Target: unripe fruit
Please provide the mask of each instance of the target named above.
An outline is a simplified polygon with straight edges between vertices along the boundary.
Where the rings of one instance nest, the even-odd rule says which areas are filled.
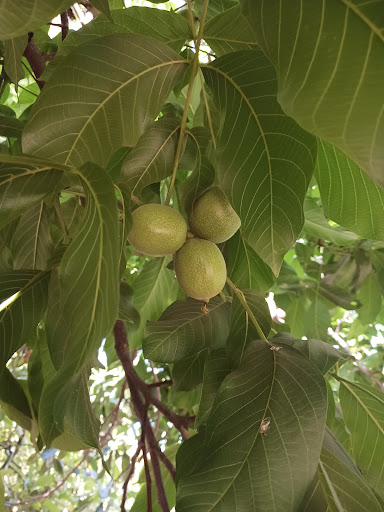
[[[202,300],[207,301],[218,294],[224,287],[226,280],[226,264],[221,252],[215,244],[209,241],[201,239],[194,238],[186,241],[182,248],[177,252],[174,259],[176,276],[180,286],[187,295],[198,300]]]
[[[194,203],[192,211],[189,217],[189,222],[190,230],[197,236],[216,243],[224,242],[233,236],[235,232],[239,229],[241,222],[239,217],[230,204],[221,189],[217,187],[213,187],[202,194]]]
[[[184,243],[186,239],[187,227],[185,220],[179,212],[167,206],[159,204],[146,204],[136,209],[132,214],[133,222],[132,228],[128,236],[129,243],[138,251],[144,254],[152,256],[165,256],[174,254]]]

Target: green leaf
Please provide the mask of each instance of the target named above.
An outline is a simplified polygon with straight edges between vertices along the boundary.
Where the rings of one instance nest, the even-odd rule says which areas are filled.
[[[183,301],[177,301],[165,310],[157,322],[151,322],[147,325],[146,334],[143,344],[143,349],[145,357],[157,362],[177,362],[184,358],[212,348],[219,348],[224,345],[229,333],[229,314],[230,305],[217,296],[209,301],[208,316],[202,309],[202,302],[189,298]]]
[[[209,349],[203,349],[194,353],[190,356],[186,356],[179,361],[173,364],[172,373],[173,388],[174,392],[181,391],[189,391],[195,388],[203,382],[204,369],[206,360],[209,353]]]
[[[33,31],[54,18],[58,14],[64,11],[71,5],[71,1],[65,0],[50,0],[48,3],[43,0],[19,0],[16,5],[12,0],[0,0],[0,40],[3,40],[17,37]]]
[[[204,369],[203,384],[201,397],[198,411],[195,422],[195,428],[198,428],[206,423],[208,419],[218,391],[225,377],[231,372],[232,368],[225,349],[219,349],[213,351],[209,354],[205,363]]]
[[[92,0],[92,6],[94,7],[101,12],[105,14],[108,19],[113,23],[113,19],[111,13],[109,2],[109,0]]]
[[[137,6],[133,6],[127,9],[114,10],[111,12],[112,22],[105,15],[101,15],[77,31],[70,32],[67,36],[54,59],[45,69],[42,79],[47,80],[51,76],[53,71],[60,69],[66,56],[75,50],[79,46],[101,37],[113,34],[132,33],[150,37],[160,41],[168,45],[176,51],[179,52],[186,40],[192,39],[188,22],[183,17],[169,11]]]
[[[355,233],[349,232],[340,228],[331,227],[324,215],[323,211],[312,198],[306,197],[304,204],[305,221],[303,229],[306,233],[316,238],[319,238],[333,243],[340,246],[344,246],[352,244],[360,238]],[[333,201],[334,204],[337,201]]]
[[[203,127],[195,127],[188,132],[188,138],[185,151],[186,154],[189,148],[188,143],[194,144],[195,154],[195,161],[190,165],[193,170],[192,174],[180,185],[179,190],[184,208],[188,213],[191,211],[194,200],[214,183],[215,177],[215,169],[209,161],[207,156],[207,152],[210,144],[210,135],[208,130]],[[189,167],[187,170],[191,170]]]
[[[153,183],[159,182],[171,175],[179,133],[180,123],[177,119],[162,118],[151,126],[141,137],[134,149],[130,151],[122,166],[121,175],[120,179],[134,194],[138,196],[143,188]]]
[[[328,328],[331,324],[331,317],[327,305],[320,295],[319,288],[312,290],[308,290],[307,294],[311,300],[309,308],[306,310],[304,320],[305,333],[308,338],[327,339],[327,334]]]
[[[13,38],[8,40],[4,42],[4,68],[6,73],[15,87],[16,93],[18,88],[18,82],[24,78],[24,70],[22,64],[22,57],[25,49],[28,43],[28,35],[24,35],[17,38]],[[1,5],[0,7],[0,13],[1,11]]]
[[[135,146],[142,134],[159,112],[164,101],[187,68],[187,62],[165,44],[147,37],[130,34],[115,34],[95,39],[77,48],[66,58],[61,67],[52,76],[44,88],[33,108],[23,134],[23,151],[50,158],[56,161],[78,167],[88,160],[105,167],[114,151],[123,146]],[[65,120],[61,119],[64,107],[66,112]],[[129,130],[126,124],[129,118]]]
[[[48,261],[52,254],[53,250],[53,244],[50,233],[50,212],[47,206],[42,202],[26,212],[20,219],[13,235],[11,245],[11,249],[13,257],[13,265],[14,269],[22,269],[47,270]]]
[[[290,331],[295,338],[300,338],[306,334],[306,332],[304,324],[306,316],[306,309],[308,301],[306,295],[302,293],[295,295],[289,295],[289,300],[287,308],[282,307],[286,312],[285,322],[289,325]],[[278,304],[281,305],[278,295],[277,300]]]
[[[315,339],[304,340],[296,339],[288,333],[280,333],[271,339],[272,343],[277,343],[283,345],[288,345],[296,349],[304,355],[318,368],[321,373],[325,375],[334,365],[342,360],[346,360],[350,357],[341,350],[336,349],[331,345],[323,341]]]
[[[283,113],[277,101],[277,84],[275,70],[266,57],[259,51],[233,52],[218,59],[203,69],[206,80],[213,93],[215,102],[220,112],[221,126],[217,138],[217,150],[213,158],[218,178],[223,189],[242,222],[241,231],[245,240],[271,268],[275,274],[279,273],[283,257],[294,243],[301,230],[304,221],[302,207],[306,191],[313,172],[316,152],[316,140]]]
[[[28,339],[40,320],[45,310],[47,303],[47,289],[49,273],[30,270],[16,270],[0,274],[0,375],[4,370],[6,363],[16,350],[22,346]],[[10,304],[5,306],[3,301],[16,295]]]
[[[243,50],[256,49],[256,41],[254,33],[246,19],[241,13],[239,4],[209,19],[204,28],[204,39],[218,57],[227,53]]]
[[[15,421],[24,428],[30,431],[32,427],[32,415],[27,396],[19,380],[15,379],[9,370],[6,367],[0,374],[0,402],[1,406],[12,420]]]
[[[107,335],[117,317],[119,296],[119,258],[117,208],[113,185],[107,173],[93,164],[88,163],[75,173],[83,180],[86,197],[86,207],[84,217],[58,268],[57,283],[51,282],[50,288],[52,294],[47,315],[47,335],[52,359],[56,367],[63,365],[71,368],[73,375],[80,370],[88,359],[97,350],[102,338]],[[66,329],[62,328],[57,320],[61,316]],[[55,358],[56,353],[63,359],[56,363]],[[64,336],[66,344],[61,340]],[[49,330],[48,324],[52,326]]]
[[[381,309],[382,303],[382,298],[380,284],[375,273],[370,273],[366,278],[358,294],[358,298],[362,304],[358,312],[360,321],[364,324],[368,324],[374,322]]]
[[[379,240],[384,240],[384,190],[376,186],[366,174],[351,160],[339,150],[327,143],[319,140],[318,145],[318,156],[315,174],[319,188],[325,214],[334,221],[364,238]]]
[[[248,315],[245,311],[237,296],[234,296],[231,308],[231,325],[227,343],[227,348],[230,359],[235,368],[242,362],[247,345],[254,340],[260,339],[260,336],[254,326]],[[260,326],[265,336],[267,337],[271,328],[272,321],[268,305],[263,295],[253,290],[242,290],[245,299],[252,312]]]
[[[140,274],[134,282],[132,286],[134,291],[134,297],[133,304],[140,314],[141,320],[140,325],[136,332],[131,334],[130,339],[130,345],[132,348],[137,347],[141,347],[145,327],[147,321],[156,321],[167,306],[176,299],[178,291],[178,285],[173,273],[166,268],[169,260],[165,258],[153,258],[145,264]]]
[[[24,155],[20,156],[16,156],[0,154],[0,229],[13,220],[19,217],[25,212],[36,205],[41,203],[39,202],[54,189],[60,176],[60,171],[54,170],[52,163]]]
[[[279,101],[284,111],[308,131],[337,146],[358,164],[379,184],[384,184],[383,164],[384,160],[384,149],[381,141],[384,127],[381,92],[384,85],[384,74],[376,75],[378,63],[384,59],[384,38],[382,30],[382,2],[359,3],[351,1],[336,2],[332,0],[313,3],[299,0],[283,3],[277,0],[270,1],[266,4],[261,0],[241,0],[243,13],[254,27],[258,43],[276,67],[279,80]],[[375,80],[370,79],[375,74]]]
[[[384,395],[375,389],[342,380],[340,383],[340,401],[345,422],[350,432],[352,444],[352,449],[355,460],[366,480],[381,497],[384,498],[384,460],[382,456],[384,449]]]
[[[14,117],[7,116],[2,114],[0,109],[0,137],[16,138],[20,139],[22,134],[23,126],[24,128],[24,123]]]
[[[291,347],[273,352],[265,342],[260,340],[249,345],[243,364],[226,378],[220,388],[207,423],[206,436],[199,434],[190,440],[194,451],[189,452],[188,465],[178,467],[183,453],[180,449],[177,465],[179,473],[176,508],[178,512],[191,511],[241,510],[247,511],[270,510],[277,511],[297,510],[316,471],[324,432],[326,413],[326,391],[324,379],[312,363]],[[260,431],[261,424],[266,425],[266,417],[271,421],[265,436]],[[228,465],[228,452],[232,457]]]
[[[273,285],[274,281],[273,273],[268,266],[245,241],[241,235],[239,230],[235,235],[226,242],[224,252],[225,252],[228,271],[228,275],[239,289],[247,288],[256,290],[260,292],[266,292]]]
[[[318,476],[328,507],[331,512],[342,512],[346,511],[357,512],[381,512],[382,508],[374,495],[366,483],[354,472],[345,464],[338,459],[333,453],[323,447],[321,454],[320,462],[318,470]]]

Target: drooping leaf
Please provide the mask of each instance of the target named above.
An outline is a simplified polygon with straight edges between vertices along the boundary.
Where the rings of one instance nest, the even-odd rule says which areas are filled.
[[[320,373],[304,356],[290,347],[283,351],[272,351],[264,341],[257,341],[249,345],[243,364],[226,378],[220,388],[207,423],[206,435],[199,434],[186,443],[194,446],[189,454],[188,463],[181,466],[177,488],[177,512],[192,511],[240,510],[249,511],[278,511],[297,510],[316,471],[324,432],[326,413],[326,392],[325,383]],[[266,432],[268,419],[271,424]],[[232,456],[228,464],[228,452]],[[271,484],[278,481],[278,485]]]
[[[254,340],[260,339],[260,336],[237,296],[234,295],[231,308],[231,325],[227,343],[228,354],[234,368],[235,368],[242,362],[247,345]],[[263,295],[256,291],[252,290],[241,290],[249,307],[260,326],[265,336],[267,337],[271,328],[272,321],[268,305]]]
[[[263,292],[267,291],[273,285],[274,281],[273,273],[269,267],[246,242],[241,235],[239,230],[235,235],[226,242],[224,251],[226,256],[226,260],[228,269],[228,275],[238,288],[242,289],[247,288]]]
[[[379,280],[374,273],[370,273],[366,278],[358,294],[358,298],[361,302],[361,306],[358,311],[360,321],[364,324],[368,324],[374,322],[381,309],[382,303],[382,298]]]
[[[195,423],[195,428],[199,428],[200,426],[205,424],[208,419],[218,391],[224,379],[232,370],[230,361],[227,355],[227,351],[224,349],[219,349],[211,352],[208,356],[205,363],[204,369],[203,384],[201,397],[198,411]]]
[[[49,258],[51,257],[53,249],[53,244],[50,233],[49,208],[42,202],[26,212],[20,219],[12,238],[11,247],[14,269],[23,269],[46,270]]]
[[[10,39],[4,42],[4,67],[5,71],[12,82],[15,86],[16,93],[18,88],[18,83],[24,76],[24,70],[22,64],[22,58],[23,54],[28,42],[28,35],[26,34],[20,37]],[[1,11],[1,5],[0,7],[0,13]]]
[[[17,294],[13,301],[6,306],[2,303],[0,314],[0,375],[2,372],[7,362],[14,352],[25,343],[40,320],[45,310],[47,303],[47,289],[49,277],[49,273],[30,270],[16,270],[0,274],[0,304]]]
[[[384,460],[382,456],[384,448],[384,398],[383,393],[372,388],[343,380],[340,383],[340,401],[345,422],[350,432],[354,458],[362,473],[366,480],[381,497],[384,498]]]
[[[133,304],[140,314],[141,320],[139,327],[136,332],[131,334],[130,339],[130,347],[138,347],[142,345],[144,331],[147,321],[156,321],[167,306],[175,300],[177,295],[178,287],[174,274],[166,268],[169,260],[165,258],[153,258],[145,264],[140,274],[133,284],[134,296]]]
[[[316,152],[316,139],[305,132],[291,119],[284,114],[277,101],[277,84],[275,70],[263,53],[257,50],[231,53],[204,67],[204,74],[220,113],[221,123],[217,139],[217,149],[214,155],[214,162],[219,182],[242,221],[241,232],[246,241],[277,275],[284,255],[294,243],[301,230],[304,221],[302,206],[308,184],[313,172]]]
[[[330,0],[315,3],[298,0],[282,3],[276,0],[266,3],[261,0],[241,0],[243,13],[254,27],[258,43],[276,67],[279,80],[279,101],[284,111],[298,122],[303,128],[340,148],[358,164],[379,184],[384,184],[383,164],[384,160],[384,149],[381,141],[384,127],[380,92],[384,86],[384,73],[377,74],[377,66],[384,56],[384,39],[382,31],[382,1],[360,3],[353,1],[337,2]],[[375,74],[375,80],[370,79]]]
[[[164,101],[187,67],[187,62],[165,44],[150,38],[130,33],[100,37],[75,49],[65,60],[60,68],[52,75],[35,104],[23,133],[23,151],[50,158],[53,160],[77,167],[88,161],[105,166],[113,152],[122,146],[135,146],[139,138],[159,112]],[[65,119],[61,115],[64,107],[66,112]]]
[[[346,360],[349,356],[344,352],[335,348],[331,345],[323,341],[315,339],[304,340],[300,339],[296,339],[288,333],[280,333],[272,338],[271,342],[280,344],[283,346],[288,345],[294,348],[306,356],[324,375],[337,363],[342,360]]]
[[[178,140],[178,136],[180,124],[178,120],[170,118],[162,118],[151,126],[141,137],[134,149],[132,149],[123,163],[122,167],[120,180],[137,196],[143,188],[153,183],[160,182],[171,174]]]
[[[321,452],[320,464],[317,472],[326,501],[328,508],[331,512],[357,511],[372,512],[370,511],[380,512],[382,509],[379,503],[367,484],[346,465],[342,462],[331,452],[324,447]]]
[[[32,421],[32,416],[27,396],[18,379],[15,379],[9,370],[6,367],[0,374],[0,405],[11,419],[19,424],[24,428],[31,431]]]
[[[256,49],[257,44],[254,33],[246,19],[242,14],[239,5],[235,6],[211,18],[206,24],[204,28],[204,39],[210,47],[215,53],[217,57],[235,51],[252,49]]]
[[[135,309],[132,302],[133,298],[133,291],[131,287],[126,283],[122,281],[120,284],[119,316],[125,323],[128,333],[133,330],[137,329],[140,324],[140,316],[139,312]]]
[[[340,228],[331,227],[326,218],[322,210],[312,198],[306,197],[304,204],[304,210],[305,216],[304,231],[310,235],[336,244],[342,246],[350,245],[356,241],[358,237],[355,233],[344,230]]]
[[[128,9],[120,9],[111,11],[112,23],[105,15],[101,15],[77,31],[70,32],[61,46],[55,58],[45,70],[42,79],[47,80],[55,70],[59,69],[63,63],[64,58],[72,52],[79,46],[101,37],[113,34],[132,33],[150,37],[158,40],[168,45],[178,52],[186,41],[192,39],[188,22],[184,18],[166,10],[162,10],[145,7],[133,6]]]
[[[17,138],[21,138],[24,123],[18,119],[12,116],[8,116],[0,110],[0,137]]]
[[[304,325],[307,338],[327,339],[327,330],[331,323],[331,319],[327,304],[322,298],[318,287],[313,290],[308,290],[307,294],[311,300],[309,307],[305,312]]]
[[[71,1],[65,0],[33,0],[19,0],[16,5],[12,0],[1,0],[0,5],[0,40],[5,40],[26,34],[35,30],[55,17],[55,15],[62,12],[71,5]]]
[[[301,293],[297,295],[289,294],[288,305],[284,309],[286,313],[285,322],[289,325],[291,334],[296,338],[300,338],[306,334],[306,330],[304,325],[306,314],[306,308],[308,303],[308,299],[304,293]],[[280,304],[279,296],[276,300]]]
[[[356,164],[337,148],[319,139],[318,144],[318,156],[315,173],[325,214],[334,221],[364,238],[376,240],[384,240],[384,190],[375,185],[367,175]]]
[[[229,330],[229,304],[218,297],[210,299],[207,316],[202,309],[202,302],[190,298],[183,301],[178,301],[172,304],[161,316],[157,322],[152,322],[147,325],[146,334],[143,344],[144,355],[151,360],[161,362],[176,362],[193,355],[212,348],[221,348],[225,343]]]
[[[107,335],[117,317],[119,294],[119,280],[118,215],[113,185],[108,174],[93,164],[88,163],[75,173],[83,180],[86,196],[84,217],[58,268],[57,283],[51,282],[50,288],[54,287],[55,291],[48,310],[47,323],[53,327],[49,330],[48,341],[52,359],[56,367],[64,365],[70,367],[74,376],[99,346],[103,337]],[[55,362],[55,351],[62,355],[62,360]],[[67,329],[63,329],[58,321],[60,316]],[[61,340],[65,336],[65,343]]]
[[[0,229],[13,220],[19,217],[29,209],[40,203],[42,199],[53,190],[60,176],[60,171],[54,170],[53,164],[36,158],[23,155],[17,156],[0,154]]]

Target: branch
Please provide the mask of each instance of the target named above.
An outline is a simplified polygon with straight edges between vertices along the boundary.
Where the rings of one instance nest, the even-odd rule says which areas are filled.
[[[69,30],[68,21],[68,15],[66,11],[62,13],[61,13],[60,17],[61,19],[62,37],[62,41],[64,41],[64,40],[68,34]]]
[[[163,483],[157,452],[155,445],[158,446],[148,419],[147,410],[150,402],[146,400],[146,396],[144,394],[145,403],[141,397],[139,392],[144,388],[151,397],[151,394],[146,385],[138,376],[134,369],[129,349],[128,341],[123,321],[117,320],[114,326],[115,348],[117,354],[123,366],[131,394],[131,400],[132,406],[141,424],[142,432],[142,438],[148,440],[149,449],[156,486],[158,501],[161,508],[162,512],[169,512],[169,508]]]
[[[139,455],[142,450],[143,449],[141,440],[140,440],[136,451],[131,460],[128,474],[124,482],[123,487],[123,494],[120,508],[121,512],[125,512],[125,505],[127,494],[127,490],[128,484],[134,472],[137,459]]]

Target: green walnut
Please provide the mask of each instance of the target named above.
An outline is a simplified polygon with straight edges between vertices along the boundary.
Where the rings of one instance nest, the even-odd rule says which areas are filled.
[[[187,227],[185,220],[179,212],[167,206],[159,204],[146,204],[136,209],[132,215],[133,223],[132,228],[128,236],[128,241],[138,252],[152,256],[165,256],[174,254],[184,243],[186,239]]]
[[[211,298],[217,295],[224,287],[226,280],[226,264],[221,252],[215,244],[207,240],[195,238],[186,241],[182,247],[176,254],[174,260],[176,276],[180,286],[185,293],[190,297],[207,302]]]
[[[217,187],[213,187],[205,192],[197,198],[193,205],[192,212],[189,217],[189,223],[190,229],[197,237],[206,239],[216,243],[220,243],[225,241],[232,237],[239,228],[241,224],[240,218],[231,206],[222,190]]]

